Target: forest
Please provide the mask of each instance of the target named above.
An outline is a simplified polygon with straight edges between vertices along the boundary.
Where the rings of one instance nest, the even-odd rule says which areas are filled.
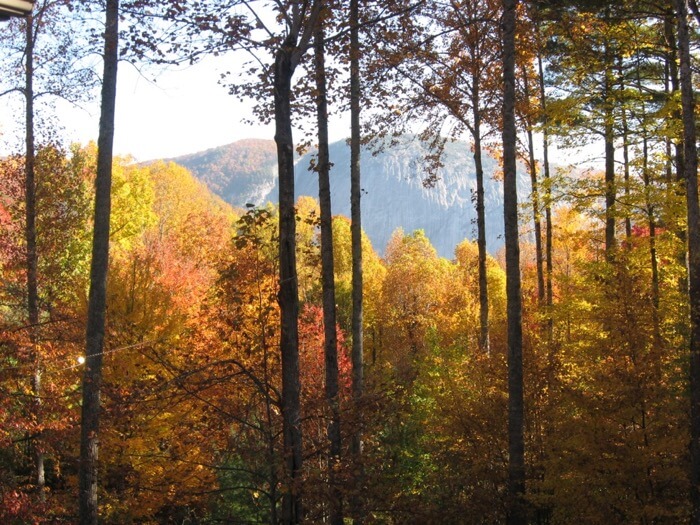
[[[0,522],[8,524],[484,524],[700,524],[700,228],[695,97],[700,13],[696,0],[197,0],[84,0],[34,0],[32,12],[0,21],[0,98],[21,120],[21,134],[2,137],[16,152],[0,158]],[[246,56],[245,66],[220,80],[235,100],[253,107],[256,118],[275,125],[279,203],[233,209],[181,166],[167,161],[140,162],[113,153],[117,74],[126,61],[150,72],[226,54]],[[396,231],[386,247],[373,246],[362,231],[360,147],[379,148],[404,134],[416,134],[431,147],[421,168],[424,186],[434,186],[446,143],[467,138],[476,170],[474,240],[467,231],[451,259],[440,258],[423,231]],[[348,113],[352,217],[332,214],[328,116]],[[487,254],[483,162],[486,153],[500,160],[506,247]],[[62,103],[99,105],[99,134],[88,144],[67,144],[57,109]],[[316,151],[311,168],[319,177],[319,199],[293,197],[296,151]],[[552,148],[594,151],[593,167],[550,160]],[[532,182],[527,200],[518,200],[515,173],[525,171]]]

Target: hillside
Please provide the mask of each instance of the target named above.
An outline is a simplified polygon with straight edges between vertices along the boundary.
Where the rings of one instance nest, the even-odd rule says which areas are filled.
[[[259,139],[246,139],[230,144],[187,155],[169,159],[189,169],[197,178],[201,180],[215,193],[234,206],[243,207],[247,203],[259,204],[265,201],[276,182],[276,170],[277,166],[276,147],[274,141]]]
[[[453,258],[455,246],[463,240],[476,238],[476,214],[472,200],[476,187],[474,163],[470,147],[465,141],[446,144],[442,167],[438,171],[439,180],[433,188],[425,188],[421,182],[427,175],[424,158],[427,153],[426,145],[407,137],[401,143],[375,155],[363,149],[361,165],[363,185],[363,227],[378,252],[382,252],[395,228],[402,228],[407,232],[422,228],[441,256]],[[259,205],[268,201],[277,202],[275,146],[273,141],[245,140],[229,145],[173,159],[188,168],[214,191],[234,206],[242,207],[248,202]],[[493,158],[485,156],[485,198],[488,251],[495,253],[503,244],[503,184],[492,177],[498,166]],[[345,141],[337,141],[330,146],[332,198],[334,214],[350,216],[350,151]],[[297,162],[296,179],[296,195],[318,196],[317,176],[308,170],[312,153],[304,156]],[[530,181],[521,173],[519,180],[521,198],[526,198]]]

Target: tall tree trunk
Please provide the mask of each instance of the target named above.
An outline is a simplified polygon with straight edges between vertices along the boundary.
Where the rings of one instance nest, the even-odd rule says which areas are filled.
[[[284,450],[286,486],[282,497],[282,522],[286,525],[302,523],[303,518],[302,475],[303,453],[301,418],[298,317],[299,305],[296,259],[296,216],[294,204],[294,150],[291,115],[292,77],[301,57],[307,49],[318,20],[321,1],[308,3],[294,4],[288,19],[288,34],[276,51],[273,75],[275,126],[275,141],[277,146],[279,189],[279,287],[278,299],[280,308],[280,346],[282,377],[283,445]]]
[[[667,133],[664,138],[666,158],[665,165],[665,180],[668,192],[672,191],[674,167],[673,144],[672,137]],[[670,51],[664,54],[664,92],[666,100],[670,100],[671,94],[671,60]],[[667,25],[668,21],[664,21],[665,26]]]
[[[673,11],[669,9],[669,13],[664,20],[664,32],[665,38],[669,51],[666,62],[668,66],[671,86],[671,92],[672,96],[681,90],[680,83],[680,77],[678,65],[678,46],[674,32]],[[680,137],[678,141],[674,143],[675,154],[676,160],[675,164],[676,168],[676,180],[683,181],[685,176],[684,159],[684,152],[683,137]],[[673,112],[673,117],[680,121],[682,117],[680,109]],[[686,234],[682,231],[683,241]]]
[[[621,109],[621,116],[623,147],[623,172],[624,192],[626,200],[629,204],[630,188],[630,171],[629,148],[629,128],[627,118],[627,111],[623,102]],[[631,220],[629,212],[627,207],[624,212],[625,230],[625,236],[628,243],[631,237]],[[624,72],[621,56],[618,65],[618,72],[620,80],[620,88],[623,98],[625,89]]]
[[[669,51],[666,57],[666,65],[670,82],[670,97],[675,97],[681,90],[681,84],[678,64],[679,55],[678,44],[673,26],[677,26],[677,18],[675,14],[675,8],[670,6],[664,18],[664,37]],[[679,197],[683,197],[685,181],[685,168],[684,139],[682,135],[673,141],[673,150],[675,154],[675,182],[670,176],[667,180],[669,190]],[[674,233],[685,248],[687,241],[685,225],[676,220]],[[683,294],[688,289],[687,275],[678,278],[678,288]],[[686,266],[686,250],[682,249],[677,252],[677,261],[679,265]],[[672,112],[671,118],[677,122],[682,121],[682,110],[676,107]],[[670,143],[667,151],[670,158]]]
[[[298,316],[299,306],[296,264],[296,226],[294,202],[294,151],[291,120],[291,79],[296,65],[293,54],[296,44],[296,35],[291,33],[277,51],[274,69],[275,138],[277,146],[279,182],[279,261],[280,269],[279,300],[281,320],[280,346],[282,366],[282,397],[284,453],[288,486],[283,495],[282,517],[284,525],[300,523],[303,515],[301,490],[302,444],[298,339]]]
[[[533,211],[533,218],[535,238],[536,268],[538,291],[538,302],[540,307],[545,304],[545,289],[543,261],[542,235],[539,191],[539,187],[537,177],[537,167],[535,157],[532,124],[529,117],[526,120],[526,131],[528,146],[528,160],[532,191],[531,196]],[[529,81],[527,71],[524,71],[523,77],[524,87],[524,97],[530,101]]]
[[[651,179],[648,164],[649,155],[648,150],[648,140],[645,130],[643,140],[643,181],[645,189],[645,202],[649,231],[649,249],[650,265],[652,274],[651,293],[651,298],[653,311],[654,335],[657,342],[661,339],[659,312],[660,298],[660,292],[659,275],[656,242],[656,226],[654,205],[651,198]]]
[[[605,66],[604,77],[604,99],[603,106],[604,116],[605,183],[605,256],[608,261],[612,260],[614,250],[616,246],[616,192],[614,147],[614,122],[612,66],[608,41],[606,42],[604,53]],[[606,20],[609,16],[606,9]]]
[[[102,380],[103,345],[105,328],[106,293],[109,253],[112,165],[118,54],[118,36],[119,0],[106,0],[106,11],[104,61],[101,100],[101,112],[99,128],[93,240],[86,336],[86,359],[82,385],[82,406],[79,478],[79,519],[81,525],[96,525],[98,521],[98,499],[97,495],[98,473],[98,448],[100,409],[100,392]]]
[[[359,409],[364,389],[364,354],[363,309],[363,259],[361,237],[362,232],[361,219],[361,177],[360,164],[361,156],[360,111],[361,88],[360,83],[359,0],[350,0],[350,91],[351,137],[350,149],[351,159],[351,240],[352,262],[352,318],[351,322],[352,338],[352,392],[356,418],[360,413]],[[361,432],[357,420],[352,435],[352,449],[355,478],[353,496],[350,503],[353,522],[357,525],[364,523],[364,515],[361,494],[361,488],[363,481]]]
[[[660,289],[656,237],[656,230],[655,207],[652,197],[652,186],[651,171],[649,167],[649,153],[646,106],[642,102],[641,117],[643,123],[641,128],[642,138],[642,175],[644,187],[645,205],[649,230],[649,248],[650,266],[652,274],[651,291],[651,297],[655,340],[659,343],[661,342],[660,319]],[[638,58],[636,70],[636,86],[639,94],[643,94],[643,86],[641,78],[641,64]],[[668,141],[665,145],[668,149]]]
[[[691,523],[700,525],[700,205],[698,201],[697,158],[695,119],[694,113],[695,109],[689,45],[687,0],[676,0],[678,27],[678,48],[680,59],[680,72],[684,144],[684,154],[687,210],[688,282],[690,314],[690,356],[691,442],[690,446],[691,466],[690,476],[691,492],[690,496],[692,508]]]
[[[517,0],[503,0],[502,36],[503,40],[503,151],[506,270],[508,355],[508,449],[509,453],[508,472],[508,511],[507,524],[512,525],[522,525],[526,523],[526,515],[524,502],[525,484],[524,451],[524,414],[522,336],[522,311],[518,225],[516,162],[515,87],[515,33]]]
[[[476,194],[477,232],[478,264],[479,294],[480,329],[479,345],[481,352],[490,352],[489,331],[489,306],[487,272],[486,262],[487,258],[484,191],[484,174],[482,156],[481,131],[481,114],[479,104],[480,95],[478,74],[474,73],[472,77],[472,101],[473,127],[472,135],[474,143],[474,157],[477,187]]]
[[[34,369],[32,374],[33,414],[36,420],[37,427],[41,428],[41,358],[38,346],[38,330],[39,318],[36,237],[36,196],[35,163],[34,106],[34,89],[33,85],[34,75],[34,18],[31,14],[26,17],[25,76],[25,86],[24,90],[25,104],[25,225],[27,288],[27,306],[28,332]],[[44,457],[40,441],[40,431],[32,438],[32,452],[34,464],[34,482],[41,499],[44,497],[45,476],[44,469]]]
[[[322,15],[315,33],[314,49],[315,53],[315,65],[318,136],[318,160],[316,168],[319,176],[320,226],[321,234],[321,262],[324,328],[325,378],[325,396],[330,409],[330,418],[327,429],[327,434],[329,442],[328,477],[330,488],[330,525],[343,525],[342,493],[339,487],[337,476],[341,462],[340,410],[338,394],[339,388],[338,383],[339,379],[336,319],[336,298],[335,294],[331,195],[330,182],[330,169],[328,127],[327,88],[325,66],[325,49]]]
[[[540,101],[543,117],[543,168],[545,184],[544,208],[545,210],[545,249],[546,271],[546,305],[548,310],[547,319],[547,340],[551,344],[553,340],[553,322],[552,313],[553,299],[552,276],[553,271],[552,248],[553,235],[552,224],[551,201],[551,184],[550,169],[548,153],[549,143],[547,110],[545,84],[542,57],[538,52],[538,70],[540,93]]]

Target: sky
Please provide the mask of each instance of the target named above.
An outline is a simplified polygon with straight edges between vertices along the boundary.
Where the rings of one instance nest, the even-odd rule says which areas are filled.
[[[114,148],[117,155],[131,155],[138,161],[174,157],[207,149],[247,138],[274,139],[274,126],[242,124],[244,118],[251,119],[250,103],[242,102],[227,92],[227,88],[217,83],[221,73],[232,65],[232,57],[222,56],[208,59],[195,65],[175,70],[147,71],[142,74],[128,63],[119,63]],[[69,142],[86,143],[97,138],[99,115],[99,99],[81,108],[58,102],[54,103],[63,128],[62,135]],[[24,108],[20,97],[0,98],[0,156],[17,150],[22,145],[18,139],[22,134],[20,118]],[[349,134],[349,116],[342,115],[331,120],[330,140],[340,140]]]
[[[120,71],[117,100],[117,115],[115,125],[115,153],[130,154],[140,160],[172,157],[230,143],[245,138],[274,138],[273,127],[260,125],[252,127],[241,123],[242,118],[251,118],[250,106],[227,93],[227,89],[218,83],[220,67],[214,60],[175,71],[166,71],[158,74],[154,82],[145,76],[138,73],[134,67],[124,63]]]
[[[218,83],[221,73],[237,65],[231,55],[207,58],[203,63],[175,70],[147,71],[141,74],[129,63],[119,63],[116,112],[114,154],[131,156],[138,161],[175,157],[231,143],[246,138],[274,139],[274,127],[270,126],[242,124],[242,119],[251,118],[250,103],[243,102],[228,93],[226,88]],[[63,127],[62,135],[65,141],[84,144],[97,138],[99,115],[99,101],[97,97],[92,103],[82,108],[56,102],[56,111]],[[0,157],[21,149],[23,103],[19,97],[0,97]],[[349,135],[349,118],[346,113],[330,119],[330,141],[343,139]],[[553,161],[568,164],[573,160],[584,165],[589,154],[568,150],[558,151],[553,144],[551,154]],[[299,139],[301,134],[295,133],[295,140]]]

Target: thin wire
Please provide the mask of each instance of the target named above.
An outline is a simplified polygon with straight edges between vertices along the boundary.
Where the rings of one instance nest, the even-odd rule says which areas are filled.
[[[151,340],[124,346],[94,354],[88,357],[84,357],[86,362],[89,357],[100,355],[106,355],[115,353],[124,350],[140,347],[154,343],[157,340]],[[49,369],[42,371],[42,375],[47,375],[77,368],[82,366],[86,363],[84,362],[57,369]],[[28,368],[34,368],[36,364],[26,364],[11,367],[7,367],[0,369],[0,373],[12,370],[16,370]],[[72,361],[74,357],[67,357],[63,358],[57,359],[53,362],[59,362]]]

